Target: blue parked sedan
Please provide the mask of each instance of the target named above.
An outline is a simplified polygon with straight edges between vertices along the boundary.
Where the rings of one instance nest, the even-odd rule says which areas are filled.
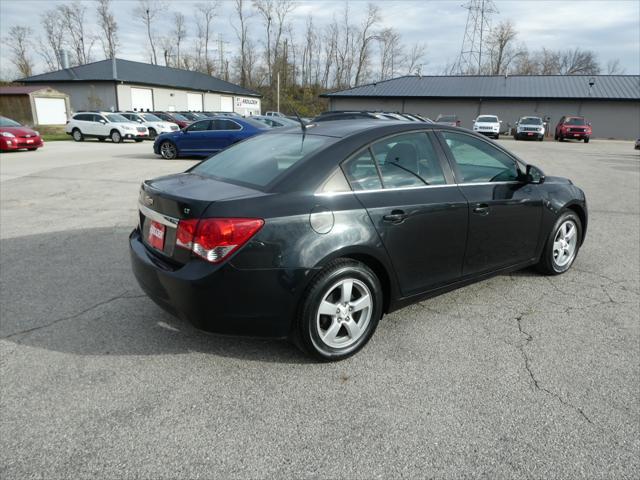
[[[270,129],[267,125],[251,119],[234,117],[226,117],[218,116],[218,117],[197,121],[179,131],[162,134],[156,137],[154,144],[154,152],[166,159],[174,159],[180,156],[200,156],[205,157],[216,153],[237,142],[266,131]]]

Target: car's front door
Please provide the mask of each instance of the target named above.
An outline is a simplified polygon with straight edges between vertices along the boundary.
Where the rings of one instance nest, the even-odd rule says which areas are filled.
[[[90,129],[91,134],[97,136],[109,136],[109,126],[107,125],[107,121],[105,117],[101,115],[97,114],[93,114]]]
[[[532,260],[535,256],[539,239],[542,216],[542,196],[539,186],[525,182],[521,166],[514,158],[488,141],[473,135],[460,132],[442,131],[440,135],[462,192],[469,202],[469,231],[463,271],[463,275],[471,275],[494,270]]]
[[[374,143],[358,153],[342,165],[357,197],[366,209],[394,266],[403,296],[410,296],[457,280],[461,275],[467,231],[467,201],[454,183],[451,173],[428,134],[424,132],[412,132],[392,136]]]
[[[211,150],[212,141],[211,120],[202,120],[193,123],[182,132],[177,138],[176,142],[180,151],[184,153],[197,155],[202,154],[208,154]]]

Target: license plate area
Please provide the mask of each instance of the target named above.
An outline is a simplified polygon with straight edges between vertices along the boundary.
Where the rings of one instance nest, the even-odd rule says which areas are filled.
[[[160,223],[155,221],[150,221],[149,228],[147,236],[147,241],[150,246],[158,250],[163,251],[165,242],[166,230],[166,226]]]

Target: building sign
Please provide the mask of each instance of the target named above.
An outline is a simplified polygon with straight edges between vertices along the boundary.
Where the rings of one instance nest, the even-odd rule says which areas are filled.
[[[259,100],[254,98],[239,97],[235,97],[236,104],[236,108],[257,108],[259,105]]]

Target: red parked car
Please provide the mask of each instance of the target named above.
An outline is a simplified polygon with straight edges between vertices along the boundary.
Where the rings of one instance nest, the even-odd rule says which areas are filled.
[[[44,145],[39,133],[8,118],[0,116],[0,151],[10,151],[22,149],[32,150],[36,150]]]
[[[193,122],[184,116],[179,113],[175,112],[149,112],[159,117],[161,120],[174,123],[178,125],[181,129],[187,127]]]
[[[555,140],[560,141],[567,139],[585,140],[583,141],[588,144],[592,131],[591,124],[585,121],[584,117],[576,116],[563,116],[560,120],[555,129]]]

